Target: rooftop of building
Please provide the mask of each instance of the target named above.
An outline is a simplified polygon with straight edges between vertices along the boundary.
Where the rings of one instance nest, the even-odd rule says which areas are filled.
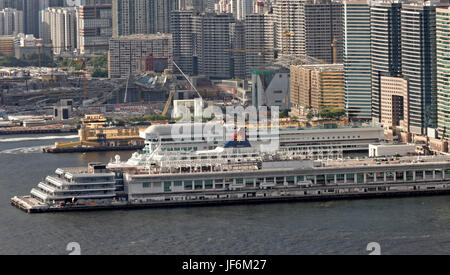
[[[172,38],[172,34],[162,33],[157,33],[155,34],[136,34],[124,36],[113,37],[112,40],[142,40],[161,39],[167,39]]]
[[[344,71],[344,67],[343,64],[308,64],[306,65],[291,65],[294,66],[309,69],[321,72],[342,72]]]
[[[319,64],[323,64],[323,61],[317,58],[306,55],[290,54],[281,54],[273,63],[273,65],[280,67],[290,68],[291,65],[300,65]]]

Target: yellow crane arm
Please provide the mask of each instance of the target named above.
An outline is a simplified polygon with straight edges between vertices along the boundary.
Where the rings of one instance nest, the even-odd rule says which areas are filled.
[[[172,89],[170,92],[169,97],[167,101],[163,111],[162,114],[164,116],[166,116],[169,108],[171,104],[173,97],[175,93],[175,89]]]

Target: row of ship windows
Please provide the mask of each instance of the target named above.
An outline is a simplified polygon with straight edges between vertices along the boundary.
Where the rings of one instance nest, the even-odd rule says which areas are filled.
[[[60,179],[63,179],[70,183],[74,183],[81,184],[85,183],[102,182],[115,182],[114,177],[88,177],[70,178],[66,177],[65,175],[61,175],[57,174],[56,177]]]
[[[313,140],[328,139],[344,139],[349,138],[347,139],[354,138],[361,138],[361,136],[359,135],[357,136],[341,136],[323,137],[315,137],[309,138]],[[182,148],[177,148],[173,150],[171,148],[170,150],[168,149],[162,148],[162,150],[175,151],[197,151],[198,149],[198,147],[180,147]],[[293,140],[299,140],[299,138],[283,138],[284,141]],[[217,141],[213,143],[217,145]],[[305,140],[308,140],[308,138],[305,138]],[[174,140],[169,140],[172,141]],[[213,147],[212,149],[214,149]]]
[[[164,187],[164,192],[172,192],[172,187],[184,187],[184,190],[213,189],[214,184],[216,189],[221,189],[225,186],[234,184],[236,185],[253,187],[254,185],[258,186],[263,183],[275,184],[279,185],[301,183],[312,183],[316,182],[317,184],[326,183],[331,183],[335,181],[340,182],[347,181],[359,183],[378,181],[384,181],[385,176],[387,181],[399,181],[410,180],[408,181],[425,179],[442,178],[445,174],[445,178],[450,178],[450,169],[437,169],[435,170],[416,171],[384,172],[353,173],[337,174],[313,175],[287,176],[283,177],[251,178],[234,178],[215,180],[195,180],[155,182],[146,182],[142,183],[142,188],[159,188]]]

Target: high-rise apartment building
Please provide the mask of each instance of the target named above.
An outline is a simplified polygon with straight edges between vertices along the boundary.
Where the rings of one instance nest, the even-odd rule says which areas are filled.
[[[178,1],[174,0],[154,0],[153,15],[151,15],[152,33],[158,33],[156,32],[167,33],[171,32],[170,20],[170,16],[171,12],[178,9]]]
[[[306,55],[323,60],[324,62],[329,64],[334,63],[342,63],[343,57],[343,7],[342,2],[333,1],[331,0],[310,0],[305,3],[305,9],[304,13],[305,19],[305,50]]]
[[[149,16],[150,6],[151,0],[113,0],[112,6],[113,28],[113,36],[131,35],[137,33],[150,33],[150,20]]]
[[[15,35],[19,33],[23,33],[24,32],[23,23],[23,12],[18,10],[9,8],[4,8],[6,9],[0,10],[0,35]]]
[[[234,23],[234,20],[231,14],[201,13],[193,16],[194,53],[197,59],[198,65],[198,73],[213,78],[219,78],[224,79],[231,78],[233,74],[232,58],[232,53],[226,51],[231,49],[230,28],[230,24]]]
[[[146,70],[144,63],[149,58],[157,59],[162,62],[153,63],[154,67],[154,71],[160,72],[167,68],[171,69],[172,67],[169,61],[169,56],[172,56],[172,35],[168,34],[151,34],[147,35],[135,35],[116,37],[111,38],[110,43],[109,59],[108,63],[109,69],[109,77],[114,78],[127,78],[132,74],[139,73]]]
[[[401,8],[401,3],[397,2],[381,2],[374,4],[371,8],[371,14],[370,19],[371,23],[371,54],[372,78],[371,82],[372,92],[372,113],[374,121],[380,122],[382,113],[381,110],[381,91],[380,80],[382,76],[391,76],[395,77],[401,75],[401,18],[400,14]]]
[[[44,44],[51,44],[53,48],[53,52],[56,54],[60,54],[66,51],[71,52],[77,48],[77,31],[76,8],[48,8],[42,12],[42,38]]]
[[[241,50],[246,48],[245,41],[245,25],[242,21],[238,21],[230,24],[230,30],[231,48],[237,50]],[[233,76],[234,78],[245,79],[246,77],[246,53],[244,52],[237,51],[232,53]]]
[[[171,17],[172,32],[173,42],[173,59],[183,71],[185,73],[191,75],[197,74],[197,69],[196,62],[194,56],[194,44],[193,25],[192,20],[194,15],[197,14],[195,10],[181,10],[172,12]]]
[[[79,50],[81,54],[85,54],[104,53],[108,51],[109,47],[109,40],[112,36],[112,4],[98,4],[94,1],[93,5],[86,5],[78,7],[77,12],[78,36],[77,41]]]
[[[274,11],[274,15],[277,21],[276,29],[277,49],[283,54],[305,54],[306,49],[305,36],[305,21],[304,8],[306,0],[278,0],[273,7]]]
[[[208,5],[208,1],[206,0],[178,0],[178,6],[180,10],[193,10],[198,12],[202,12],[206,11],[207,5]]]
[[[342,63],[343,49],[343,6],[341,2],[332,0],[280,0],[274,3],[273,10],[276,29],[275,36],[276,46],[281,54],[309,55],[309,56],[324,60],[325,63],[333,63],[335,58],[336,63]]]
[[[14,0],[0,0],[0,9],[10,8],[14,8],[13,3]]]
[[[246,16],[245,21],[245,49],[249,51],[245,53],[246,71],[246,76],[250,77],[251,70],[262,70],[262,66],[266,67],[273,62],[275,55],[275,23],[274,14],[251,14]]]
[[[370,46],[371,38],[370,13],[370,7],[368,1],[355,0],[357,1],[344,1],[344,68],[345,90],[345,107],[348,117],[353,120],[369,120],[372,118],[371,107],[371,50]]]
[[[253,0],[219,0],[214,9],[216,13],[232,13],[235,19],[240,21],[245,19],[245,17],[249,14],[253,13]]]
[[[147,34],[161,32],[166,33],[170,32],[170,13],[178,8],[178,0],[113,0],[112,8],[113,18],[113,35],[115,36],[135,34]]]

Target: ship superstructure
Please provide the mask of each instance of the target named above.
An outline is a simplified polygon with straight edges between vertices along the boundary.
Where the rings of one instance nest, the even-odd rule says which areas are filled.
[[[260,146],[264,146],[273,142],[277,142],[280,148],[291,148],[295,147],[297,151],[302,151],[310,157],[316,159],[329,158],[327,155],[332,151],[338,151],[342,154],[351,152],[368,151],[369,144],[384,142],[384,131],[381,126],[371,125],[365,126],[342,126],[326,129],[318,127],[314,128],[279,128],[274,132],[270,128],[262,131],[258,131],[256,136],[250,136],[249,138],[254,147]],[[172,152],[184,151],[213,150],[231,137],[227,136],[234,131],[234,125],[230,126],[221,124],[202,124],[192,123],[187,125],[179,124],[153,125],[139,135],[145,140],[146,148],[152,148],[152,144],[161,144],[161,150]],[[179,133],[183,129],[187,132]],[[216,133],[210,130],[215,129]]]

